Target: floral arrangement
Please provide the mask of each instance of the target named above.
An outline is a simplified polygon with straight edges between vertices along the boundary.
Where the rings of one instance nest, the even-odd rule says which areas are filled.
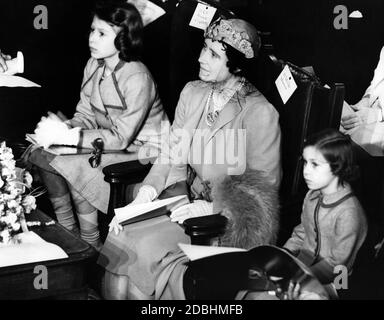
[[[11,148],[7,147],[5,142],[1,142],[0,145],[0,244],[7,244],[17,242],[17,237],[14,236],[21,232],[27,232],[28,228],[26,223],[24,214],[28,214],[36,208],[36,197],[42,193],[37,190],[38,189],[31,191],[31,188],[33,179],[30,173],[24,169],[16,167],[16,163]]]

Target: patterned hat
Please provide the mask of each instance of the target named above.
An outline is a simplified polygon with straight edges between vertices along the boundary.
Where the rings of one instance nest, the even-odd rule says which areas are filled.
[[[239,19],[229,19],[227,20],[220,18],[215,21],[205,30],[204,37],[211,39],[215,41],[222,41],[236,49],[244,54],[246,58],[250,59],[250,58],[256,57],[261,45],[261,40],[255,27],[249,23],[243,20]]]

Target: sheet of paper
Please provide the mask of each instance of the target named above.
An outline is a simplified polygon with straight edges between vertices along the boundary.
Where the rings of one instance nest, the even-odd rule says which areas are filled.
[[[8,75],[4,75],[0,73],[0,87],[41,87],[41,86],[31,81],[19,76]]]
[[[170,210],[175,209],[180,206],[184,204],[189,203],[188,199],[186,195],[179,196],[173,197],[167,199],[154,201],[152,202],[134,205],[128,205],[124,207],[115,209],[115,214],[120,224],[121,223],[129,219],[133,218],[151,211],[162,207],[166,207]]]
[[[52,243],[47,242],[35,233],[31,231],[20,234],[21,243],[8,245],[0,245],[0,267],[4,267],[23,264],[46,261],[60,259],[68,258],[68,256],[62,248]]]
[[[190,26],[198,28],[204,30],[208,27],[212,20],[214,16],[217,9],[208,5],[202,4],[203,3],[198,3],[195,10],[193,15],[189,24]]]
[[[289,69],[288,65],[286,65],[279,76],[278,77],[275,82],[276,86],[284,104],[286,103],[295,91],[297,89],[297,85],[291,72]]]
[[[248,251],[240,248],[226,247],[204,246],[199,245],[195,245],[185,244],[179,243],[178,245],[183,252],[187,255],[190,260],[192,261],[211,256],[216,255],[233,252],[243,252]]]
[[[166,13],[163,9],[152,2],[147,0],[128,0],[127,2],[135,5],[141,15],[143,21],[143,25],[146,26],[160,17]]]

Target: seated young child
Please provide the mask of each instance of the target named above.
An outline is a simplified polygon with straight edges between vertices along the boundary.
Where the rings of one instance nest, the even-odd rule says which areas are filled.
[[[349,183],[354,177],[356,168],[353,155],[352,145],[349,137],[333,129],[327,129],[307,139],[303,152],[304,165],[303,170],[304,178],[309,190],[304,200],[300,224],[296,227],[284,247],[290,251],[309,267],[317,278],[324,284],[330,284],[334,278],[334,267],[341,265],[345,266],[351,272],[356,256],[365,239],[367,232],[367,223],[364,212],[358,200],[351,189]]]

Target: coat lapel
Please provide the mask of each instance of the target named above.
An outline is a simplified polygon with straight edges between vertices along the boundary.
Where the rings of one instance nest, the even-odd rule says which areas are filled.
[[[206,91],[196,103],[191,104],[192,108],[191,112],[188,113],[189,120],[188,121],[188,128],[190,131],[190,133],[193,133],[193,130],[197,129],[202,118],[204,116],[206,105],[207,100],[210,93],[210,86],[209,88],[208,86]]]
[[[191,101],[188,105],[186,115],[186,121],[184,126],[182,129],[187,131],[188,141],[183,141],[183,143],[189,143],[189,151],[184,160],[187,162],[190,155],[188,154],[190,153],[195,131],[198,127],[201,120],[204,115],[206,104],[207,99],[210,92],[210,86],[206,86],[206,92],[202,95],[196,95],[196,97],[191,97]]]
[[[245,100],[243,95],[240,93],[236,93],[230,100],[228,103],[220,113],[217,119],[217,120],[211,129],[211,132],[205,144],[206,146],[209,142],[221,128],[231,121],[241,112],[242,108],[241,106]]]
[[[98,71],[94,76],[92,93],[90,98],[91,104],[92,106],[101,112],[101,113],[106,114],[106,110],[103,103],[100,90],[100,82],[103,71],[104,65],[99,65]]]

